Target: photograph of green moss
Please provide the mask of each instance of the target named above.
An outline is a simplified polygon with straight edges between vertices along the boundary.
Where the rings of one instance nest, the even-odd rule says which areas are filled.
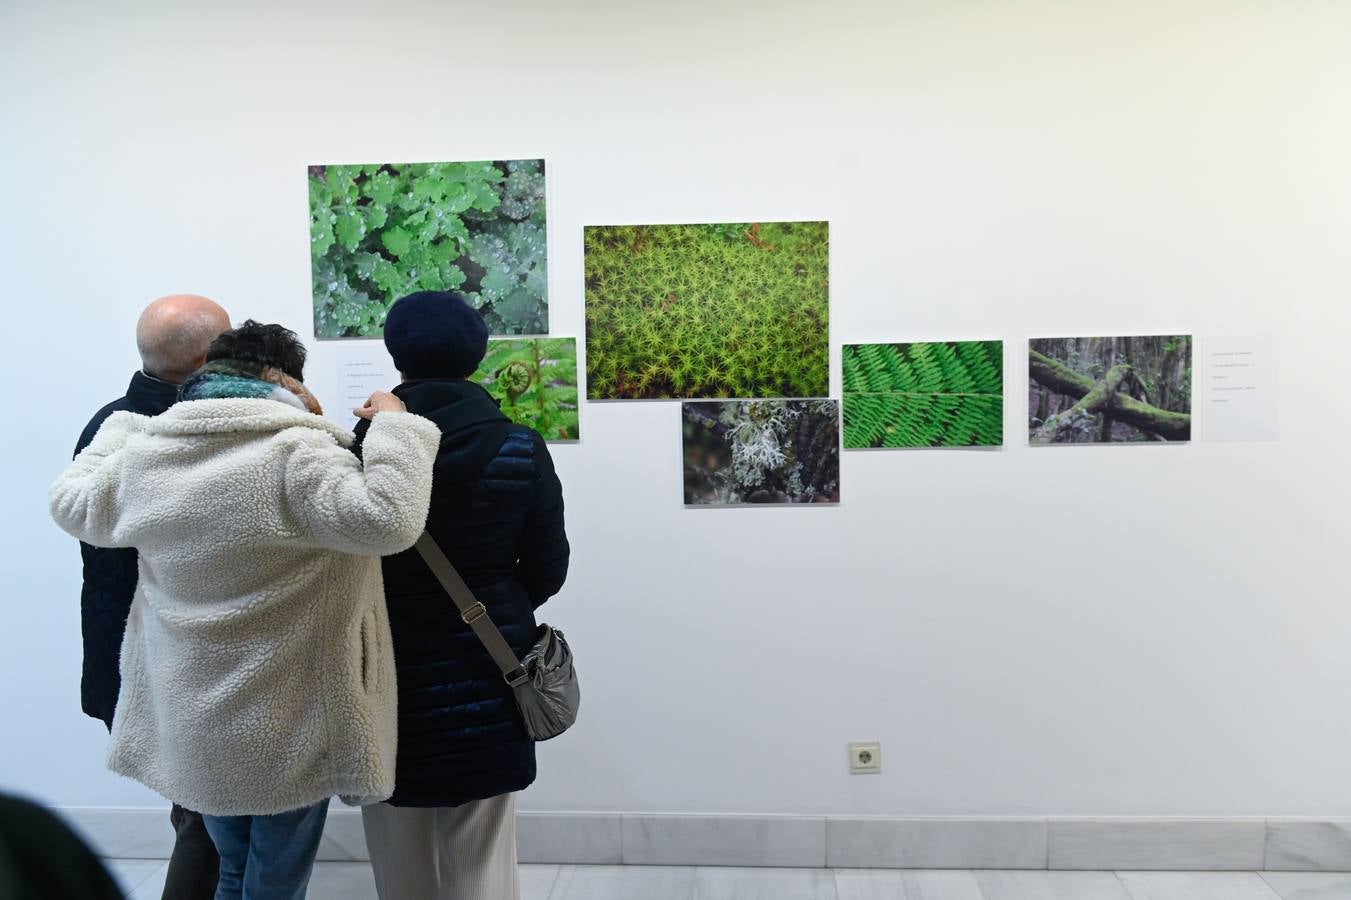
[[[308,167],[313,307],[316,338],[380,337],[388,307],[401,296],[421,290],[458,290],[480,311],[493,334],[542,334],[548,332],[545,195],[545,173],[542,159],[408,164],[320,165]]]
[[[580,439],[579,426],[577,348],[575,338],[501,338],[490,340],[486,356],[472,379],[484,387],[500,404],[503,413],[514,422],[536,429],[547,441],[574,441]]]
[[[585,232],[585,297],[588,395],[589,399],[727,398],[808,397],[828,395],[828,222],[780,222],[586,227]]]
[[[849,449],[884,448],[1002,446],[1003,439],[1003,341],[970,341],[843,345],[844,446]]]
[[[834,504],[840,501],[839,436],[839,403],[834,400],[755,400],[739,401],[685,402],[682,406],[685,505],[800,504]]]

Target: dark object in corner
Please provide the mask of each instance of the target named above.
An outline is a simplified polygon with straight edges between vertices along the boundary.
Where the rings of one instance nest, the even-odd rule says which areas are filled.
[[[120,888],[99,859],[73,830],[54,814],[31,802],[7,795],[0,795],[0,896],[8,900],[48,900],[59,897],[82,900],[124,900]]]

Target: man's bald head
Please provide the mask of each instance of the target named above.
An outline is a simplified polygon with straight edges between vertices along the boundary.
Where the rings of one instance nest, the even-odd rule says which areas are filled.
[[[185,294],[162,297],[154,301],[143,311],[137,324],[136,339],[144,370],[148,373],[169,382],[181,383],[204,362],[208,347],[215,338],[232,327],[228,315],[222,307],[206,297]]]

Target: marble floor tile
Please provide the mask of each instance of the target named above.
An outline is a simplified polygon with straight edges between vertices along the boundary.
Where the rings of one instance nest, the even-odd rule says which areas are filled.
[[[1351,872],[1154,872],[844,869],[682,867],[678,866],[583,866],[521,865],[521,900],[1351,900]],[[318,862],[307,893],[310,900],[375,900],[374,878],[366,862]],[[160,900],[168,866],[163,860],[115,859],[104,861],[131,900]]]
[[[1117,873],[1132,900],[1280,900],[1279,895],[1255,872],[1135,872]]]
[[[1276,871],[1329,871],[1336,872],[1351,871],[1351,820],[1329,821],[1283,820],[1272,819],[1267,821],[1267,836],[1265,869]]]
[[[690,900],[694,895],[695,870],[689,867],[641,866],[562,866],[560,870],[549,900]]]
[[[160,868],[146,879],[129,894],[127,900],[161,900],[168,871],[168,862],[162,862]]]
[[[367,862],[318,862],[315,866],[307,894],[307,900],[375,900],[376,896],[373,874]],[[521,900],[549,900],[559,866],[520,866]],[[146,900],[158,900],[160,894],[146,895]],[[143,900],[138,894],[128,900]],[[162,877],[159,885],[162,891]]]
[[[1341,872],[1334,873],[1314,872],[1265,872],[1260,875],[1283,900],[1346,900],[1351,897],[1351,873]]]
[[[979,871],[974,874],[986,900],[1132,900],[1116,874],[1108,872],[1022,871]]]
[[[838,900],[985,900],[973,872],[956,870],[912,871],[888,869],[840,869],[835,872]]]
[[[161,859],[104,859],[104,864],[112,874],[125,894],[129,894],[160,870],[166,867],[166,862]]]
[[[308,888],[307,900],[375,900],[376,896],[374,877],[368,862],[318,862],[315,866]]]
[[[328,814],[316,859],[323,862],[364,862],[369,860],[369,852],[366,846],[364,830],[360,811],[341,807],[334,800]]]
[[[560,867],[555,865],[520,865],[519,870],[519,877],[521,900],[549,900],[558,876]]]
[[[694,900],[838,900],[833,873],[825,869],[747,868],[726,868],[700,867],[696,869]]]

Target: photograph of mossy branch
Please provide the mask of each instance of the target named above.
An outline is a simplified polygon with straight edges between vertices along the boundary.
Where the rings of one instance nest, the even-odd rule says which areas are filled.
[[[482,385],[500,404],[501,409],[512,421],[533,428],[550,442],[576,441],[580,439],[579,421],[577,348],[575,338],[498,338],[489,341],[487,353],[472,379]]]
[[[843,346],[843,393],[844,445],[846,449],[956,447],[993,447],[1003,445],[1003,341],[968,341],[885,344],[849,344]]]
[[[1029,352],[1029,440],[1031,444],[1177,442],[1191,440],[1192,336],[1184,335],[1126,337],[1076,337],[1031,340]]]
[[[753,400],[749,401],[682,402],[685,505],[695,506],[765,504],[832,504],[840,502],[839,467],[839,403],[834,400]]]
[[[403,295],[424,290],[458,290],[479,310],[493,335],[548,333],[545,172],[542,159],[408,164],[320,165],[308,167],[313,305],[316,338],[380,337],[388,307]]]
[[[828,222],[764,222],[674,225],[600,226],[585,228],[585,297],[588,398],[593,399],[732,398],[808,397],[829,394],[828,304],[829,278]]]

